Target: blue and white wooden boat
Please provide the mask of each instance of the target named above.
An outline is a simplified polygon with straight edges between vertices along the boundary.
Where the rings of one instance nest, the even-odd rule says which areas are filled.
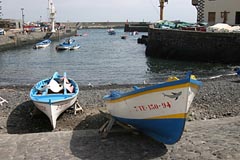
[[[60,114],[64,112],[65,110],[74,105],[74,104],[77,100],[77,96],[79,92],[79,88],[76,82],[70,78],[66,78],[66,73],[64,73],[64,76],[59,75],[58,72],[55,72],[52,77],[39,81],[35,86],[33,86],[30,92],[30,97],[33,102],[37,108],[45,114],[47,115],[50,120],[53,127],[54,129],[56,126],[56,121]]]
[[[63,43],[61,43],[58,45],[56,47],[57,50],[70,50],[79,49],[80,47],[80,45],[75,42],[77,41],[73,40],[75,39],[70,38],[66,39]]]
[[[191,78],[191,73],[188,73],[185,79],[178,80],[174,80],[165,82],[151,86],[143,88],[139,88],[135,86],[133,90],[128,92],[111,91],[109,95],[104,96],[107,108],[113,118],[118,121],[132,126],[147,135],[160,142],[167,144],[174,144],[180,139],[184,129],[187,114],[194,97],[202,84],[200,81]]]
[[[51,40],[47,39],[45,40],[44,40],[35,44],[33,48],[36,49],[41,48],[45,48],[51,44]]]

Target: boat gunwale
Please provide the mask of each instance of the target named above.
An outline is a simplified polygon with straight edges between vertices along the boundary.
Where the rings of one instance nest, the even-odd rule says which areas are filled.
[[[143,95],[140,93],[143,93],[151,90],[155,90],[163,88],[167,88],[168,87],[180,85],[189,83],[189,87],[190,86],[198,89],[202,84],[202,82],[197,80],[191,79],[190,76],[189,77],[182,79],[174,81],[169,82],[165,82],[150,86],[149,86],[142,88],[132,90],[128,92],[118,92],[118,96],[105,95],[103,98],[104,100],[109,101],[115,101],[115,100],[119,101],[119,99],[128,99],[127,97],[134,95]]]
[[[72,99],[77,96],[79,92],[79,88],[78,85],[73,79],[69,78],[67,79],[72,82],[72,83],[76,85],[74,85],[75,89],[73,89],[77,92],[73,93],[59,93],[59,94],[57,93],[42,95],[33,94],[34,89],[35,90],[37,91],[37,88],[36,90],[35,85],[31,88],[30,93],[30,97],[32,101],[40,103],[49,103],[49,100],[51,100],[51,103],[57,103],[63,101],[69,100]],[[62,97],[66,96],[67,97],[63,99],[53,100],[51,99],[51,95],[53,97],[59,96],[59,98]],[[47,78],[40,81],[35,84],[37,84],[41,82],[42,81],[47,81],[51,79],[52,77],[48,78]],[[40,97],[44,97],[44,99],[47,99],[48,96],[48,101],[44,100],[43,102],[43,98]]]

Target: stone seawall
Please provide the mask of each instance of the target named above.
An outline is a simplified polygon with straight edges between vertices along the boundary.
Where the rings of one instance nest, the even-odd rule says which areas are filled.
[[[141,32],[146,32],[148,31],[148,27],[150,24],[150,22],[60,22],[61,24],[66,26],[67,28],[76,29],[101,29],[118,28],[124,28],[126,32],[138,31]]]
[[[60,22],[61,24],[66,26],[67,28],[74,29],[107,29],[112,27],[113,28],[124,28],[124,26],[125,22]]]
[[[135,24],[126,23],[124,27],[124,32],[132,32],[136,31],[141,32],[148,32],[148,30],[150,23],[146,23],[142,22],[143,23],[139,22],[141,23],[133,23]]]
[[[68,30],[66,31],[56,32],[52,34],[52,35],[46,32],[32,32],[29,34],[23,34],[15,33],[17,34],[8,33],[5,35],[1,35],[0,38],[0,51],[2,51],[19,47],[26,45],[32,45],[42,40],[48,36],[50,36],[50,38],[48,39],[54,40],[58,40],[63,38],[72,36],[76,34],[76,30]]]
[[[240,63],[240,33],[217,33],[201,32],[189,31],[173,30],[169,30],[149,28],[148,35],[148,39],[146,51],[147,56],[167,59],[188,60],[209,62],[232,63]]]

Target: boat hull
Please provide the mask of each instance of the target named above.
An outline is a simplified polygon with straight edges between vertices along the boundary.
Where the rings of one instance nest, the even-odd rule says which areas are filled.
[[[198,90],[201,83],[198,81],[189,79],[180,80],[172,82],[168,82],[140,89],[136,89],[130,92],[124,93],[123,94],[111,93],[114,95],[109,95],[104,97],[108,109],[111,115],[117,120],[127,124],[131,125],[142,132],[150,136],[158,141],[162,142],[166,144],[173,144],[177,142],[181,137],[184,127],[186,119],[187,113],[194,97]]]
[[[36,44],[35,44],[33,48],[37,49],[41,48],[45,48],[49,46],[51,44],[51,40],[45,40],[41,42],[40,42]]]
[[[78,44],[76,45],[74,45],[74,46],[69,49],[71,50],[76,50],[80,48],[80,45]]]
[[[51,44],[46,44],[42,45],[36,45],[33,47],[37,49],[40,48],[45,48],[49,46]]]
[[[77,99],[77,96],[76,96],[72,98],[67,100],[63,100],[58,102],[52,103],[50,101],[51,101],[51,97],[49,97],[49,101],[49,103],[48,103],[33,101],[34,105],[41,111],[45,114],[46,114],[50,121],[54,129],[55,127],[56,129],[56,122],[58,117],[66,110],[72,106],[73,106]]]
[[[184,130],[185,124],[185,118],[178,118],[158,119],[128,119],[116,117],[114,117],[118,120],[124,123],[129,124],[133,126],[145,134],[160,142],[162,142],[166,144],[173,144],[177,142],[181,137],[182,135],[182,131]],[[153,130],[152,128],[154,128],[154,132]]]
[[[60,46],[60,45],[55,48],[58,50],[70,50],[70,46]]]

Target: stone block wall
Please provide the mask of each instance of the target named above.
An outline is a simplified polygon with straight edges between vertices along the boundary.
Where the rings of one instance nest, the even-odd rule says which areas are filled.
[[[148,41],[146,51],[146,56],[168,59],[188,60],[197,61],[211,62],[230,63],[240,63],[240,33],[217,33],[201,32],[189,31],[173,30],[169,30],[157,29],[149,28],[148,37]]]

